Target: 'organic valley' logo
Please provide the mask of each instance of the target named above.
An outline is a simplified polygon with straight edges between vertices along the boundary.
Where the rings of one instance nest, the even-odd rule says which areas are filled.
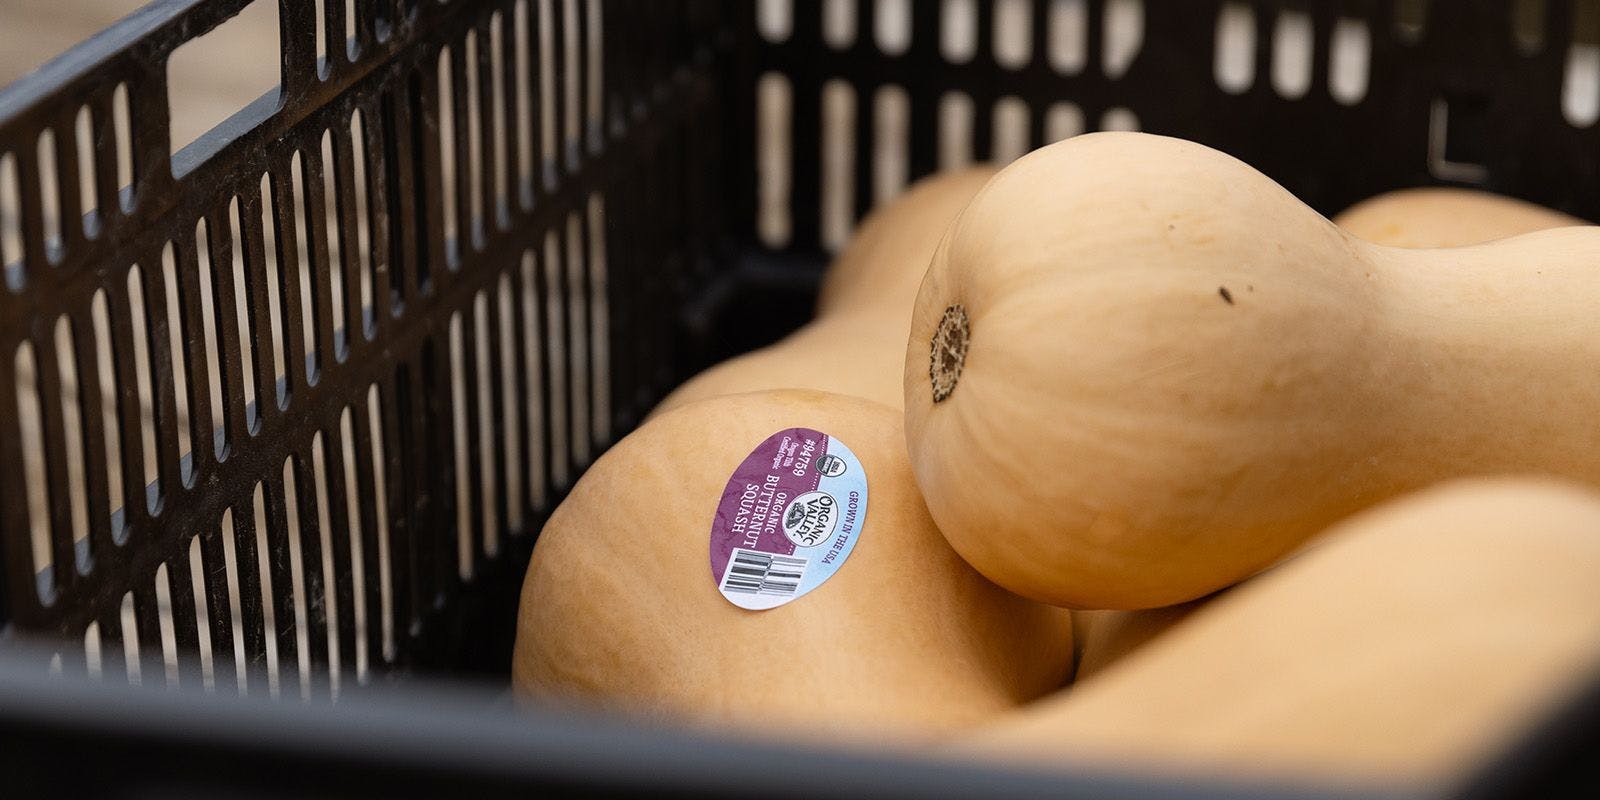
[[[813,491],[799,495],[787,506],[782,519],[782,526],[786,537],[799,547],[813,547],[830,539],[839,519],[838,504],[832,495],[821,491]]]

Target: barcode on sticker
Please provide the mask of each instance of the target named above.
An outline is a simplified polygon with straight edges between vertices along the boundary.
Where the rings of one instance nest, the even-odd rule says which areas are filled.
[[[726,592],[779,596],[793,596],[798,589],[808,565],[808,558],[733,548],[720,588]]]

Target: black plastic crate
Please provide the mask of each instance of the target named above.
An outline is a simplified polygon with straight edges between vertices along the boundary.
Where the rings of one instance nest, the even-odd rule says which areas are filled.
[[[742,3],[710,0],[384,0],[356,2],[353,41],[317,56],[315,5],[281,0],[282,86],[170,157],[167,58],[245,8],[245,0],[161,0],[0,93],[0,148],[18,187],[0,206],[17,224],[20,248],[1,243],[0,500],[0,766],[24,790],[152,796],[243,790],[264,794],[493,792],[948,796],[1045,794],[1158,797],[1398,795],[1401,788],[1234,785],[1208,779],[1066,770],[1037,774],[883,756],[805,752],[834,776],[819,783],[782,750],[631,727],[629,722],[516,713],[503,698],[517,591],[535,531],[574,478],[672,386],[712,359],[760,345],[804,321],[826,252],[854,219],[912,179],[960,161],[1029,149],[1071,130],[1130,125],[1202,141],[1252,162],[1324,213],[1385,189],[1433,183],[1475,184],[1600,219],[1600,133],[1569,85],[1595,47],[1596,8],[1583,2],[1368,0],[1073,0]],[[1444,793],[1484,797],[1596,789],[1600,703],[1593,692],[1520,749]],[[849,112],[848,170],[828,172],[826,94]],[[1219,86],[1217,52],[1242,30],[1253,43],[1232,53],[1251,81]],[[1363,40],[1360,92],[1330,67]],[[345,3],[325,3],[325,30],[346,30]],[[790,146],[757,152],[776,119]],[[787,93],[788,116],[768,117],[767,92]],[[1304,68],[1286,84],[1272,71],[1291,56]],[[1283,56],[1276,43],[1297,35],[1305,46]],[[75,121],[86,108],[91,135],[80,143]],[[944,39],[956,14],[971,36]],[[327,670],[339,652],[341,700]]]

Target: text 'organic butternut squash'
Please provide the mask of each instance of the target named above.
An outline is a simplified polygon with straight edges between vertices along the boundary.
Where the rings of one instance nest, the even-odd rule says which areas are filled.
[[[950,549],[927,515],[906,460],[900,412],[870,401],[811,391],[775,391],[726,396],[683,406],[650,420],[599,458],[554,513],[540,534],[523,586],[513,671],[514,686],[522,694],[547,701],[577,703],[715,727],[789,736],[926,738],[972,725],[1061,686],[1071,669],[1071,623],[1067,612],[1018,597],[987,582]]]
[[[1119,768],[1205,770],[1230,775],[1272,773],[1297,780],[1428,782],[1454,779],[1513,741],[1593,680],[1600,653],[1600,494],[1543,480],[1467,480],[1392,502],[1342,523],[1310,551],[1215,598],[1102,674],[975,733],[960,748],[989,757],[1047,763],[1115,762]]]
[[[954,222],[921,287],[906,360],[906,426],[913,467],[934,519],[955,548],[991,580],[1035,599],[1082,608],[1141,608],[1186,601],[1229,585],[1267,566],[1337,519],[1396,494],[1453,476],[1538,471],[1600,484],[1600,282],[1600,228],[1561,228],[1468,248],[1409,250],[1370,245],[1340,230],[1248,165],[1198,144],[1145,134],[1105,133],[1077,137],[1036,151],[1004,169]]]

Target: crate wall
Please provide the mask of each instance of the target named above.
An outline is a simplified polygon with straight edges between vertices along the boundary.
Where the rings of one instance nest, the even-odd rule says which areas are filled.
[[[602,3],[597,0],[527,0],[357,3],[349,47],[316,47],[317,3],[281,3],[282,85],[208,135],[170,156],[167,62],[176,48],[229,19],[244,1],[155,3],[0,98],[0,220],[16,233],[0,243],[7,281],[0,297],[0,541],[4,542],[1,626],[60,638],[59,670],[146,681],[177,680],[176,654],[200,655],[206,684],[280,693],[325,693],[346,682],[406,668],[503,669],[520,573],[540,521],[577,474],[671,384],[676,303],[717,224],[715,202],[661,203],[663,197],[715,198],[716,75],[705,3]],[[346,30],[345,3],[325,4],[325,30]]]
[[[756,164],[750,213],[739,220],[766,252],[793,255],[837,250],[858,218],[920,176],[976,161],[1006,162],[1029,150],[1077,133],[1110,129],[1143,130],[1200,141],[1250,162],[1327,215],[1367,196],[1400,187],[1445,183],[1486,188],[1600,219],[1600,7],[1586,0],[1248,0],[819,0],[762,0],[750,14],[741,95],[757,98],[748,118],[764,148],[747,159]]]

